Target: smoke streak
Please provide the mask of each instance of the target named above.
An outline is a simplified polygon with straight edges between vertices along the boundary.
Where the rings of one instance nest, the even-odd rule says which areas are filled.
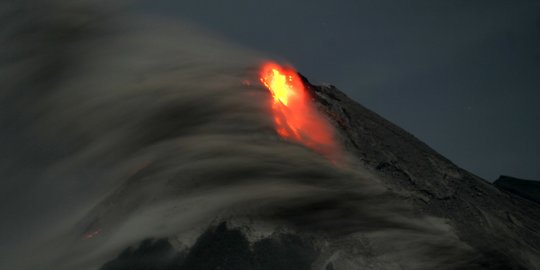
[[[347,157],[348,168],[336,168],[324,157],[300,145],[283,140],[275,133],[268,100],[272,97],[258,82],[258,68],[264,57],[247,49],[221,41],[188,22],[160,21],[156,18],[142,18],[91,4],[60,4],[52,1],[30,7],[23,4],[8,5],[1,16],[3,31],[1,94],[3,140],[7,148],[2,153],[2,174],[8,178],[2,183],[3,215],[2,233],[7,235],[0,251],[1,269],[97,269],[126,247],[149,237],[175,237],[188,246],[210,225],[221,220],[243,222],[248,219],[255,225],[317,234],[325,245],[314,268],[323,268],[326,261],[333,260],[335,269],[364,268],[413,269],[454,268],[475,261],[472,251],[457,238],[443,220],[415,213],[398,195],[390,193],[378,179],[366,171],[351,157]]]

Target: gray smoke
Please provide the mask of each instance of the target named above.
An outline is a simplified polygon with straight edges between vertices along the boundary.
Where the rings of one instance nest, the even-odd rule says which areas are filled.
[[[4,177],[0,185],[1,219],[0,269],[97,269],[125,248],[149,237],[164,237],[177,239],[181,246],[189,247],[207,227],[223,220],[242,227],[249,223],[254,238],[283,229],[317,236],[321,256],[312,266],[318,270],[332,259],[335,269],[451,269],[471,264],[476,260],[470,248],[459,240],[444,220],[415,213],[399,194],[392,193],[344,150],[345,167],[335,166],[324,157],[300,145],[283,140],[276,135],[271,119],[270,96],[257,81],[258,67],[264,58],[261,54],[220,40],[189,22],[142,17],[124,11],[123,6],[109,7],[77,1],[63,3],[55,1],[3,2],[0,7],[1,32],[0,93],[2,144],[0,171]]]

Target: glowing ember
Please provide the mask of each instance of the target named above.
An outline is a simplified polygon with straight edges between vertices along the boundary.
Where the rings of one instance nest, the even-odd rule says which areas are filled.
[[[274,63],[267,63],[263,65],[260,76],[261,81],[271,93],[273,97],[272,107],[275,127],[277,132],[281,137],[298,142],[328,157],[334,161],[337,157],[337,147],[334,141],[331,129],[326,119],[311,104],[302,81],[296,71],[292,69],[282,67]]]
[[[101,231],[101,229],[98,229],[98,230],[86,233],[83,236],[83,238],[87,240],[92,238],[98,235]]]

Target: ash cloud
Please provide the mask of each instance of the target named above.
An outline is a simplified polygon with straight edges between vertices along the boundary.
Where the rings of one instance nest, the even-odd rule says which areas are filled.
[[[263,56],[256,52],[220,40],[189,22],[144,18],[123,11],[123,7],[110,8],[100,4],[43,1],[2,4],[2,49],[1,76],[2,139],[5,143],[0,171],[7,178],[1,184],[3,202],[1,207],[3,243],[0,247],[0,269],[96,269],[114,258],[124,249],[148,238],[173,238],[183,247],[189,247],[211,225],[226,220],[240,227],[252,227],[249,234],[254,238],[280,230],[317,236],[319,256],[312,265],[312,269],[324,269],[330,261],[335,269],[434,269],[450,269],[477,264],[479,260],[472,249],[458,239],[444,220],[416,213],[399,195],[389,192],[382,182],[366,170],[352,156],[346,156],[347,166],[336,167],[323,157],[299,145],[282,140],[274,132],[269,110],[269,95],[257,82],[257,68]]]

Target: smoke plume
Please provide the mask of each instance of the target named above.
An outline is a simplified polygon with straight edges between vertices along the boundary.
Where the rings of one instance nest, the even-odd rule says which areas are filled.
[[[313,263],[312,269],[324,269],[331,260],[335,269],[447,269],[472,264],[476,259],[470,248],[459,240],[444,220],[417,213],[398,195],[391,192],[353,157],[343,151],[344,166],[336,166],[323,156],[299,144],[282,139],[276,134],[271,116],[271,96],[260,83],[257,74],[265,55],[218,38],[190,22],[129,14],[124,6],[109,6],[81,1],[66,3],[55,1],[1,3],[2,47],[0,105],[2,109],[2,145],[0,171],[4,177],[1,187],[2,242],[0,246],[0,269],[97,269],[126,248],[148,238],[177,239],[180,248],[189,248],[208,227],[225,220],[234,226],[251,226],[250,237],[256,239],[280,230],[315,237],[319,256]]]

